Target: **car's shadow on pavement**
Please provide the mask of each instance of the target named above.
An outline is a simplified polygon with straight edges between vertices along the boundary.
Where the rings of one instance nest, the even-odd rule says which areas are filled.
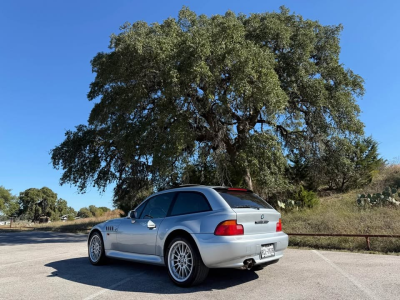
[[[201,285],[189,288],[181,288],[174,285],[168,276],[167,269],[163,267],[142,264],[124,261],[112,260],[108,264],[101,266],[92,266],[87,257],[82,257],[57,261],[46,264],[46,267],[50,267],[54,269],[49,277],[58,277],[67,280],[87,285],[96,286],[112,290],[128,292],[138,292],[160,294],[174,294],[191,293],[199,291],[219,290],[243,284],[256,279],[259,277],[255,271],[231,269],[211,269],[207,278]]]
[[[29,244],[38,244],[61,243],[75,243],[84,242],[88,239],[86,234],[63,233],[40,231],[29,231],[27,232],[0,232],[0,246],[26,245]]]

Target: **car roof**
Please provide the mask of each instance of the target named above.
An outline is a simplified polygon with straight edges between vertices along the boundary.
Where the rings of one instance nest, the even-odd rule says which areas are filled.
[[[218,188],[226,188],[228,187],[220,186],[215,186],[199,185],[192,184],[188,185],[183,185],[176,187],[171,188],[161,191],[155,193],[152,195],[160,194],[168,192],[185,191],[196,191],[213,189]]]

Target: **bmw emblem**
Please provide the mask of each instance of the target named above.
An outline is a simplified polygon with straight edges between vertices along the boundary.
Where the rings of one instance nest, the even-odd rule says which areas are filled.
[[[261,218],[262,219],[264,219],[264,215],[262,213]]]

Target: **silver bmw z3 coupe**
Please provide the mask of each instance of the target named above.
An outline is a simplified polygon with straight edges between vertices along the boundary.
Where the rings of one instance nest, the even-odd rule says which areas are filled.
[[[283,251],[288,245],[288,236],[282,232],[282,225],[279,212],[272,208],[268,203],[251,191],[246,189],[209,186],[191,185],[167,190],[154,194],[146,199],[124,218],[110,220],[93,227],[88,237],[88,253],[90,262],[94,265],[101,265],[109,258],[119,259],[166,266],[171,279],[177,286],[191,286],[201,283],[207,276],[209,268],[241,268],[248,269],[277,262],[283,255]]]

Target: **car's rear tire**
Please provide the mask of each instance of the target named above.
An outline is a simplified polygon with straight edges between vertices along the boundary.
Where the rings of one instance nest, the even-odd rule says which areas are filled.
[[[204,264],[202,260],[197,246],[191,241],[183,237],[176,237],[169,244],[166,254],[166,262],[170,279],[177,285],[183,287],[187,287],[197,285],[204,281],[208,274],[209,270]]]
[[[101,235],[99,232],[95,231],[90,236],[88,246],[88,253],[89,261],[90,261],[92,265],[101,265],[105,263],[106,262],[106,258],[105,253],[103,240]]]

